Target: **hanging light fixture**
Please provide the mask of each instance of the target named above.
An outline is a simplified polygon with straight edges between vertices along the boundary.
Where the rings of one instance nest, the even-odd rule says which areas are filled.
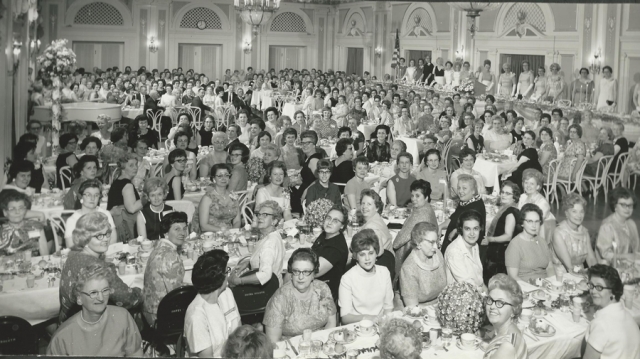
[[[257,36],[259,30],[259,26],[267,22],[271,17],[279,8],[280,4],[280,0],[234,0],[234,8],[239,12],[240,16],[244,22],[252,26],[252,33],[254,37]]]
[[[482,11],[489,11],[498,9],[502,5],[501,3],[479,2],[448,2],[449,6],[455,9],[466,12],[466,16],[470,18],[470,23],[469,30],[473,39],[477,30],[476,23],[476,18],[479,17]]]

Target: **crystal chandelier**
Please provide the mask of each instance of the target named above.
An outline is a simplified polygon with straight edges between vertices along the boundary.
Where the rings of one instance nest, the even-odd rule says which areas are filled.
[[[234,8],[239,12],[240,16],[244,22],[252,26],[252,33],[254,37],[258,35],[259,26],[267,22],[271,17],[279,8],[280,4],[280,0],[234,0]]]
[[[449,6],[455,9],[467,12],[466,16],[470,18],[470,23],[469,30],[473,39],[477,30],[476,23],[476,18],[479,17],[482,11],[489,11],[498,9],[503,4],[499,3],[479,2],[448,2]]]

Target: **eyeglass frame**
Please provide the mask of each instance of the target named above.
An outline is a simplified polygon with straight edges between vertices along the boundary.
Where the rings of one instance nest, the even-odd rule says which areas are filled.
[[[100,241],[111,238],[112,232],[113,231],[109,230],[105,233],[101,234],[95,234],[91,237],[94,237]]]
[[[594,289],[599,292],[602,292],[602,290],[607,289],[611,290],[614,289],[610,287],[606,287],[599,285],[594,285],[594,284],[590,282],[586,284],[588,285],[589,290],[593,290]]]
[[[292,268],[291,272],[292,276],[295,276],[300,277],[301,273],[305,278],[308,277],[316,271],[312,270],[311,271],[307,271],[293,270]]]
[[[489,296],[486,296],[484,299],[484,304],[487,306],[492,306],[494,303],[498,309],[502,309],[505,305],[510,305],[508,306],[514,307],[514,305],[508,302],[501,300],[495,300]]]
[[[99,298],[98,297],[99,293],[102,293],[103,298],[108,296],[114,293],[114,288],[108,287],[98,291],[93,291],[88,293],[83,291],[79,291],[79,293],[86,295],[90,298],[94,300]]]

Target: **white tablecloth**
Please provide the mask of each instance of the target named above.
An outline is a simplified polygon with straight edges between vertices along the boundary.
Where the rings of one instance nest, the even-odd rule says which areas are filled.
[[[473,169],[481,174],[484,180],[486,187],[494,187],[494,194],[497,189],[497,185],[499,184],[499,175],[504,174],[516,162],[511,160],[505,160],[501,162],[495,162],[486,160],[481,156],[477,156]]]
[[[373,132],[374,132],[377,125],[361,125],[363,124],[359,125],[357,129],[364,134],[366,140],[370,140],[370,137]]]
[[[293,120],[295,112],[296,112],[303,109],[303,104],[285,103],[282,110],[282,115],[286,115],[287,116]]]
[[[143,113],[144,108],[142,107],[137,108],[125,107],[122,111],[122,117],[126,117],[131,119],[135,119],[135,118]]]

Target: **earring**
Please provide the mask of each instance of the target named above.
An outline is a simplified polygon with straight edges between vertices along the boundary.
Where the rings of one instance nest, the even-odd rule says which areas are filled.
[[[610,300],[614,300],[615,299],[614,295],[611,295],[610,298]]]
[[[80,203],[83,204],[83,199],[82,200],[81,198]]]

